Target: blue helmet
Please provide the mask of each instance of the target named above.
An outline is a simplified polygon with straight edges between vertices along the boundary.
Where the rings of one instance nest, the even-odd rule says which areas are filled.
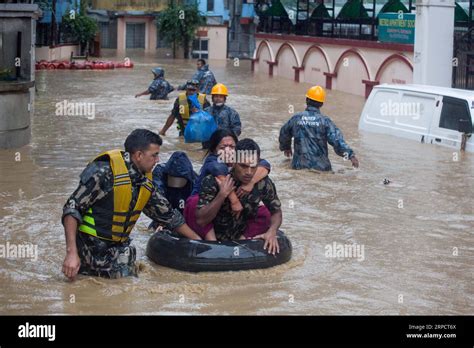
[[[160,67],[156,67],[151,70],[153,74],[157,77],[164,77],[164,69]]]

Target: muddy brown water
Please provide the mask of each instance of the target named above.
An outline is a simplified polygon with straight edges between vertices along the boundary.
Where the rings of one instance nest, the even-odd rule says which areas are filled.
[[[473,260],[474,252],[474,155],[460,153],[457,161],[453,160],[454,150],[391,137],[358,132],[358,118],[364,104],[364,98],[330,90],[323,111],[333,118],[360,159],[361,168],[356,171],[330,149],[334,174],[289,170],[289,162],[278,149],[277,137],[281,126],[290,116],[290,104],[297,111],[303,111],[304,94],[309,85],[263,75],[252,75],[248,61],[242,61],[238,68],[231,62],[210,62],[217,80],[226,84],[231,94],[227,103],[239,111],[243,124],[243,136],[254,138],[261,146],[263,155],[273,166],[271,176],[276,184],[283,207],[283,229],[291,238],[294,248],[293,258],[289,263],[272,269],[228,273],[185,273],[156,265],[145,257],[148,218],[142,216],[133,233],[141,269],[139,277],[116,280],[81,277],[71,284],[62,276],[61,267],[65,252],[64,232],[60,221],[63,204],[78,183],[78,176],[88,161],[101,151],[122,146],[125,138],[134,128],[143,127],[158,131],[169,113],[173,101],[149,101],[146,96],[135,100],[134,95],[147,87],[152,77],[150,69],[159,64],[165,68],[167,78],[175,87],[193,74],[195,61],[165,60],[152,56],[138,54],[132,57],[136,64],[134,69],[120,69],[109,71],[41,71],[36,74],[37,88],[31,145],[15,150],[0,150],[0,245],[34,243],[38,249],[38,259],[0,257],[0,314],[390,314],[474,314]],[[161,161],[166,161],[173,150],[187,150],[197,171],[204,155],[196,144],[183,144],[173,126],[164,139]],[[95,103],[95,118],[55,115],[56,103],[65,101]],[[364,258],[331,258],[326,255],[326,245],[364,245]],[[392,182],[388,185],[382,183],[385,177]]]

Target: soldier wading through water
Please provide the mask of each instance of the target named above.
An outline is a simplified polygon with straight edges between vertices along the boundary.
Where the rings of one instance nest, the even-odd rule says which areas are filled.
[[[185,224],[183,216],[153,187],[151,170],[157,162],[162,141],[159,135],[145,129],[136,129],[127,138],[124,145],[126,151],[116,150],[106,151],[90,162],[81,174],[79,184],[64,206],[62,220],[66,237],[66,254],[62,270],[67,277],[73,280],[77,273],[112,278],[118,278],[137,274],[135,246],[130,245],[130,233],[142,212],[165,227],[191,239],[202,239]]]

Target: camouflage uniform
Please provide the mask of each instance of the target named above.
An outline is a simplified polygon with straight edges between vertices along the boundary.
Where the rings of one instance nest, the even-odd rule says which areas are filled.
[[[205,72],[205,71],[202,70],[202,68],[196,71],[190,80],[190,81],[192,80],[201,81],[202,77]],[[187,86],[187,83],[184,83],[178,87],[178,90],[185,90]]]
[[[240,199],[243,207],[243,210],[238,218],[233,215],[229,199],[225,200],[213,222],[215,233],[218,240],[236,240],[243,234],[247,226],[248,220],[256,217],[258,210],[260,201],[262,200],[272,215],[281,209],[281,203],[278,197],[275,186],[271,179],[267,176],[256,184],[251,192]],[[197,209],[201,208],[209,204],[217,196],[219,189],[217,182],[213,175],[208,175],[202,180]],[[236,181],[236,189],[242,184]]]
[[[201,69],[202,70],[202,74],[199,79],[196,79],[200,82],[199,89],[200,93],[210,94],[212,89],[217,82],[212,71],[209,70],[209,66],[208,65],[204,65]]]
[[[124,242],[115,242],[106,240],[78,231],[76,241],[81,262],[80,274],[117,278],[130,275],[136,275],[136,251],[134,246],[130,245],[131,238]],[[100,200],[113,193],[113,173],[108,160],[104,161],[96,161],[89,164],[81,174],[79,185],[64,206],[62,219],[68,215],[72,215],[81,225],[83,216],[90,207]],[[168,201],[155,189],[143,210],[147,216],[172,230],[185,223],[182,215],[171,207]],[[131,207],[135,206],[141,186],[146,182],[146,178],[128,159],[124,159],[128,169],[132,184],[132,194]]]
[[[160,77],[153,80],[148,89],[148,92],[151,94],[150,97],[151,100],[166,100],[168,99],[167,95],[175,89],[169,84],[169,82],[164,79]]]
[[[235,110],[231,108],[226,105],[220,106],[212,105],[214,106],[209,107],[204,110],[213,116],[219,129],[225,129],[229,130],[233,132],[239,137],[241,133],[241,123],[239,114]]]
[[[332,145],[337,155],[350,158],[355,154],[352,150],[345,142],[342,133],[335,125],[332,120],[322,114],[318,108],[310,106],[303,112],[295,114],[280,130],[279,142],[281,151],[291,150],[291,139],[294,138],[294,147],[292,165],[292,169],[301,169],[310,168],[325,171],[331,171],[331,164],[328,157],[328,150],[327,143]]]
[[[195,80],[199,81],[199,91],[200,93],[209,94],[211,93],[212,88],[217,82],[213,73],[209,70],[209,66],[206,64],[196,71],[196,72],[191,79],[191,80]],[[186,89],[186,84],[185,84],[178,86],[178,90],[182,90]]]
[[[119,243],[110,242],[84,233],[78,232],[76,242],[78,249],[79,256],[81,260],[80,274],[94,276],[109,278],[119,278],[129,276],[137,276],[137,267],[135,263],[136,257],[136,250],[134,246],[130,244],[131,238],[127,242]]]
[[[178,123],[179,134],[180,136],[184,135],[184,129],[185,128],[181,129],[182,128],[179,123],[179,121],[181,117],[180,112],[179,113],[180,109],[179,97],[177,97],[174,103],[171,113]],[[203,109],[207,108],[211,105],[210,104],[206,97],[203,107]],[[188,104],[190,111],[192,107],[192,105],[188,98]]]

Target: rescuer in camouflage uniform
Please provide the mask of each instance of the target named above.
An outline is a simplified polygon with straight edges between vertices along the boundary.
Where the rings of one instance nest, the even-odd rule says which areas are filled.
[[[83,171],[77,188],[64,205],[62,219],[66,234],[67,254],[63,264],[63,273],[72,280],[77,273],[112,278],[117,278],[137,274],[135,246],[130,245],[130,233],[142,211],[153,220],[191,239],[202,239],[186,225],[183,217],[178,211],[173,209],[167,200],[153,187],[151,170],[158,160],[159,151],[162,141],[159,135],[144,129],[136,129],[125,140],[125,152],[118,150],[107,151],[94,159]]]
[[[202,93],[207,94],[211,93],[212,88],[217,82],[214,75],[210,69],[208,63],[207,65],[204,59],[197,59],[197,70],[191,79],[192,80],[197,80],[199,83],[199,91]],[[178,90],[182,90],[186,89],[186,84],[178,86]]]
[[[160,67],[158,67],[151,70],[154,75],[154,79],[148,88],[148,89],[134,96],[137,98],[141,96],[150,94],[150,100],[168,100],[168,94],[175,89],[169,84],[169,82],[164,79],[164,70]]]
[[[199,86],[199,82],[196,80],[189,80],[186,85],[186,92],[180,93],[173,104],[173,108],[164,125],[160,131],[159,134],[166,137],[166,132],[172,125],[176,118],[178,124],[179,136],[184,136],[184,131],[188,121],[192,113],[197,112],[197,109],[194,109],[188,97],[196,94],[202,110],[210,106],[210,104],[206,98],[206,94],[200,93],[198,86]]]

